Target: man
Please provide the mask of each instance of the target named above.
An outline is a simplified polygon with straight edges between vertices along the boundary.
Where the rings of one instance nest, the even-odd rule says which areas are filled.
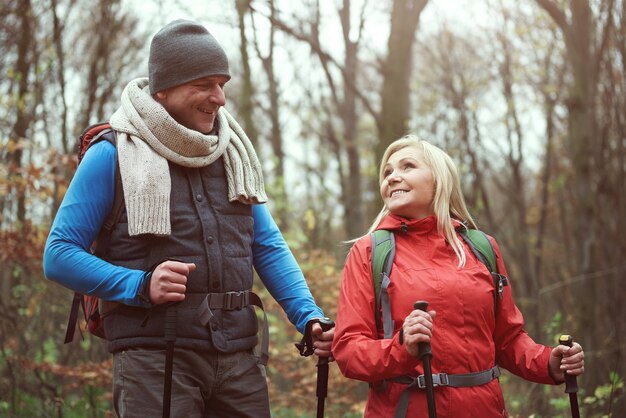
[[[163,403],[164,361],[164,325],[168,312],[176,311],[176,333],[171,398],[172,417],[270,417],[266,379],[253,350],[257,342],[257,320],[252,301],[253,267],[299,331],[311,328],[316,354],[328,358],[334,329],[324,332],[314,318],[324,317],[320,308],[316,306],[300,270],[267,209],[261,167],[248,137],[225,109],[224,86],[231,77],[225,51],[204,27],[192,21],[178,20],[163,27],[152,39],[149,61],[149,79],[131,80],[122,93],[121,106],[109,120],[116,134],[116,147],[108,141],[97,142],[84,156],[53,223],[44,254],[45,276],[81,293],[97,296],[105,300],[105,329],[109,351],[114,355],[113,378],[114,406],[118,416],[159,416]],[[88,251],[113,205],[116,169],[120,173],[126,209],[114,227],[102,259]]]

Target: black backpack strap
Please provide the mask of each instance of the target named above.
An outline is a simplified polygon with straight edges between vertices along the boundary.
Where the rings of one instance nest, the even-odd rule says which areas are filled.
[[[64,344],[66,344],[73,341],[78,320],[78,312],[80,307],[83,303],[83,295],[75,291],[70,311],[70,313],[66,330],[66,336],[65,334]],[[82,337],[82,331],[81,334]]]

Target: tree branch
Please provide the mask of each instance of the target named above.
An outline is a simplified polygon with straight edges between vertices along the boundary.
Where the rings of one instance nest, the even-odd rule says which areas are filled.
[[[557,25],[561,28],[564,33],[567,33],[568,25],[566,16],[564,11],[559,8],[555,3],[550,0],[535,0],[541,8],[542,8],[550,15]]]
[[[300,41],[304,42],[309,45],[319,58],[322,63],[327,62],[333,64],[336,68],[340,70],[345,80],[348,79],[345,73],[345,70],[332,56],[322,49],[321,45],[310,35],[297,31],[286,24],[278,18],[265,15],[257,10],[253,7],[250,7],[252,11],[261,15],[268,19],[276,27],[285,33]],[[378,125],[380,122],[380,116],[368,99],[361,93],[357,87],[348,81],[345,82],[352,88],[353,88],[357,96],[365,108],[371,115]]]

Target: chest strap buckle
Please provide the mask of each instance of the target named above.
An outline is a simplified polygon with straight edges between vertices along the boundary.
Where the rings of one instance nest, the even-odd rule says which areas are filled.
[[[433,387],[445,386],[449,385],[448,377],[447,373],[432,374],[433,380]],[[419,389],[426,389],[425,376],[422,374],[417,377],[417,385]]]
[[[446,373],[440,373],[432,375],[434,387],[442,386],[461,387],[469,387],[483,385],[499,377],[501,373],[499,368],[497,365],[490,369],[478,372],[462,374],[450,375]],[[426,387],[424,375],[422,374],[415,379],[417,387],[420,389],[425,389]]]
[[[239,310],[250,305],[250,290],[245,290],[243,291],[233,291],[222,293],[208,293],[197,308],[198,316],[203,326],[206,326],[209,321],[213,316],[211,309],[232,310]]]

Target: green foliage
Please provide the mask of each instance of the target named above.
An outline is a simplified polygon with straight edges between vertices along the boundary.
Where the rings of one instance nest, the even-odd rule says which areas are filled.
[[[41,358],[38,358],[37,361],[42,361],[48,363],[56,363],[59,358],[59,342],[52,338],[45,339],[43,346],[43,351],[41,354]]]
[[[560,335],[559,329],[560,331],[562,328],[562,313],[558,311],[554,313],[554,314],[551,320],[544,325],[544,331],[545,335],[557,335],[554,339],[555,342],[558,341],[558,335]]]
[[[613,372],[609,372],[609,383],[596,387],[592,395],[584,397],[583,402],[585,406],[589,407],[590,410],[606,410],[609,402],[614,403],[624,396],[624,378]],[[601,414],[597,415],[593,415],[599,417],[604,416]]]
[[[525,381],[504,371],[500,381],[505,398],[507,409],[511,417],[531,417],[570,418],[570,405],[569,394],[564,393],[565,385],[545,385],[537,386],[537,384]],[[621,416],[615,408],[623,398],[624,388],[624,379],[611,372],[609,378],[609,382],[598,386],[592,391],[593,395],[587,396],[587,389],[580,385],[583,379],[578,379],[579,386],[578,399],[581,416],[589,418],[607,418],[610,404],[613,411],[611,417]],[[538,407],[545,400],[545,408]]]
[[[102,388],[90,387],[81,392],[70,394],[65,397],[56,396],[48,399],[40,399],[39,397],[23,392],[18,393],[18,403],[16,412],[11,411],[11,404],[6,401],[0,401],[0,414],[4,417],[38,417],[55,416],[67,418],[107,418],[111,416],[110,409],[110,403],[106,397],[107,390]]]
[[[562,396],[557,398],[552,398],[549,400],[549,404],[557,411],[561,412],[561,413],[565,412],[570,408],[570,404],[569,397]],[[558,415],[558,417],[562,417],[562,415]]]

